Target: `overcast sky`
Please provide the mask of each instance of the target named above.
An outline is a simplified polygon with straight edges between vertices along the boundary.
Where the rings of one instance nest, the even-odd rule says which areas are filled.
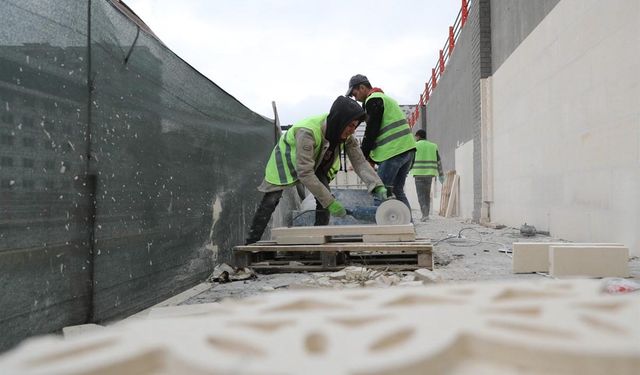
[[[271,101],[276,101],[282,125],[289,124],[309,116],[327,112],[336,96],[345,94],[349,77],[358,73],[367,75],[372,84],[381,88],[401,104],[415,104],[437,59],[438,50],[444,46],[448,33],[448,26],[453,24],[462,2],[458,0],[374,0],[362,1],[340,0],[307,1],[299,0],[238,0],[230,1],[190,0],[124,0],[149,26],[167,46],[198,70],[251,109],[272,119]]]

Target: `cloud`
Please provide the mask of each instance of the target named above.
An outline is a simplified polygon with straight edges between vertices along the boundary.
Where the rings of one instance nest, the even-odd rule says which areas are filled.
[[[366,2],[328,0],[320,2],[304,2],[289,0],[240,0],[229,2],[154,0],[127,0],[128,4],[174,52],[253,110],[265,116],[272,117],[271,100],[277,101],[282,124],[294,122],[304,117],[326,112],[337,95],[344,94],[349,77],[357,73],[367,74],[373,84],[379,86],[403,104],[415,103],[446,39],[449,25],[453,23],[459,8],[459,1],[391,1],[374,0]]]

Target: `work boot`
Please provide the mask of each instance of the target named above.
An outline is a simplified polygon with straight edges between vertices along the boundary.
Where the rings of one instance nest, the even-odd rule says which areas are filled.
[[[429,221],[429,216],[423,216],[420,221],[422,222],[426,222]]]

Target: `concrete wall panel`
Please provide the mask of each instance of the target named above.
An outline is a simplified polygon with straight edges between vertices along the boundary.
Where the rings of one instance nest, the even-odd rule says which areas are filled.
[[[538,24],[555,6],[559,0],[491,0],[491,30],[492,64],[493,72],[495,72],[510,55]]]
[[[515,226],[527,222],[543,230],[550,230],[553,235],[572,240],[601,242],[616,241],[629,246],[632,254],[640,255],[640,236],[638,232],[640,205],[640,81],[640,49],[628,47],[640,45],[640,34],[637,29],[640,18],[640,2],[621,0],[603,2],[592,0],[562,0],[494,73],[492,80],[494,147],[494,204],[491,211],[493,220]]]

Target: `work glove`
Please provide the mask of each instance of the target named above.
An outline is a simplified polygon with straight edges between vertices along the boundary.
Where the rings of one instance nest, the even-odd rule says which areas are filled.
[[[445,176],[439,176],[438,178],[441,184],[444,185],[445,178],[443,177]]]
[[[385,186],[381,185],[375,188],[372,192],[375,198],[381,201],[384,201],[388,199],[388,192]]]
[[[331,215],[339,217],[343,217],[347,214],[346,210],[343,206],[338,200],[334,200],[327,208]]]

